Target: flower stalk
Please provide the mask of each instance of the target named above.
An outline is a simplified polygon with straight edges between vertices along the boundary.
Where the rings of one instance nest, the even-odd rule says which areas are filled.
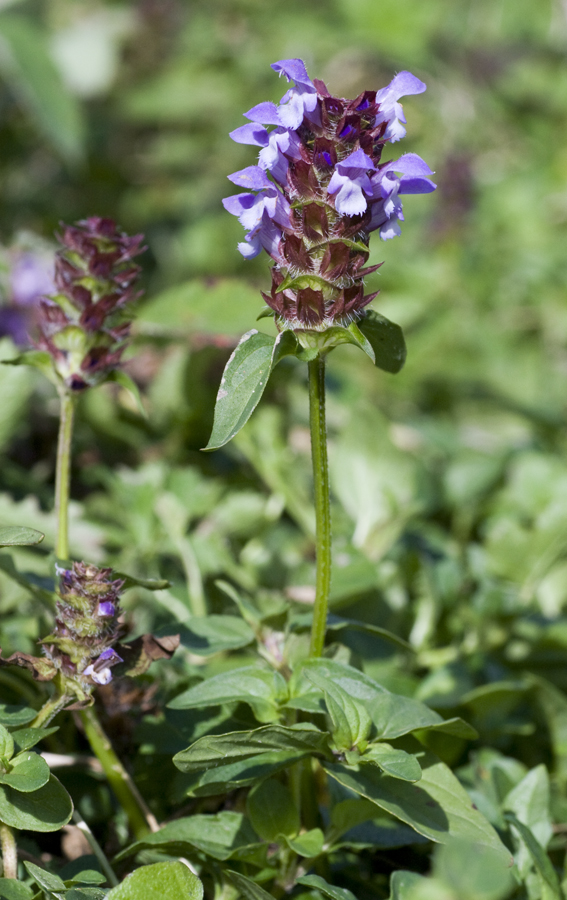
[[[55,509],[57,524],[56,557],[61,560],[67,560],[69,556],[68,517],[67,511],[69,502],[70,482],[71,450],[75,404],[75,396],[63,387],[60,391],[60,422],[57,451],[55,498]]]
[[[0,842],[2,854],[3,872],[3,877],[9,879],[17,879],[17,869],[18,865],[17,856],[17,847],[15,837],[11,828],[7,825],[2,823],[0,826]]]
[[[316,593],[314,606],[310,648],[310,657],[321,657],[324,647],[331,576],[331,520],[328,463],[325,396],[325,356],[319,355],[308,363],[310,426],[316,521]]]

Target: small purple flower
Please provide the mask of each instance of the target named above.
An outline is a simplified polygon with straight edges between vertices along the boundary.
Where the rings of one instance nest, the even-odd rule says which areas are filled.
[[[251,166],[230,176],[229,179],[240,186],[246,186],[258,191],[257,194],[245,193],[236,195],[223,199],[224,208],[232,214],[238,216],[240,222],[247,231],[246,242],[239,244],[239,251],[247,258],[252,258],[258,254],[264,246],[273,249],[281,238],[283,229],[289,229],[291,208],[287,199],[274,183],[269,180],[264,170],[257,166]]]
[[[54,268],[52,259],[48,261],[42,256],[28,252],[24,252],[17,255],[11,268],[10,275],[11,299],[14,304],[25,306],[33,305],[43,295],[54,291]]]
[[[387,240],[397,236],[401,233],[398,221],[404,221],[401,201],[397,198],[399,194],[408,194],[429,193],[437,187],[428,176],[433,174],[428,165],[416,154],[410,153],[404,155],[397,160],[388,163],[372,176],[373,200],[371,207],[372,216],[368,231],[379,229],[381,239]],[[402,173],[398,177],[397,172]]]
[[[111,667],[124,661],[113,648],[106,648],[94,662],[86,667],[82,674],[91,678],[94,683],[101,685],[108,684],[112,679]]]
[[[274,70],[287,78],[288,82],[294,82],[294,87],[289,89],[281,100],[278,112],[280,123],[291,129],[297,129],[301,124],[304,117],[316,124],[320,124],[317,90],[308,76],[304,62],[298,58],[278,61],[270,66]]]
[[[104,617],[110,617],[115,615],[116,609],[115,604],[111,601],[101,601],[98,606],[98,615]]]
[[[338,193],[335,200],[336,209],[342,215],[354,216],[364,213],[368,204],[365,194],[370,197],[373,192],[373,187],[367,171],[375,171],[376,167],[371,159],[359,148],[336,165],[333,175],[327,189],[330,194]]]
[[[418,94],[426,91],[426,85],[408,71],[402,71],[395,76],[388,86],[378,91],[376,95],[376,101],[380,106],[379,112],[374,123],[377,125],[383,122],[388,122],[383,138],[392,142],[396,142],[405,136],[406,130],[402,123],[406,123],[402,105],[398,102],[402,96]]]

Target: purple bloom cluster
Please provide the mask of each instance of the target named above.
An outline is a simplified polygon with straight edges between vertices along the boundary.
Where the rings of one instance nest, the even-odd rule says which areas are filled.
[[[102,568],[76,561],[70,569],[57,569],[60,579],[54,632],[42,641],[45,655],[67,676],[79,681],[87,692],[91,684],[106,684],[112,680],[111,666],[123,661],[114,649],[114,645],[122,633],[117,619],[120,613],[119,598],[124,581],[111,579],[112,569]]]
[[[258,165],[248,167],[228,177],[246,192],[223,199],[226,210],[237,217],[248,234],[238,248],[245,258],[254,258],[264,248],[273,260],[271,293],[262,295],[275,312],[280,327],[321,328],[361,316],[365,307],[376,294],[364,295],[364,277],[377,267],[365,268],[370,233],[377,230],[384,241],[400,234],[399,222],[404,220],[400,195],[432,192],[436,187],[429,177],[434,173],[418,155],[409,152],[395,161],[380,162],[384,144],[401,139],[405,134],[403,109],[399,101],[402,96],[422,93],[427,86],[409,72],[399,72],[388,86],[378,91],[365,91],[352,101],[332,96],[322,81],[310,79],[301,59],[276,62],[271,67],[293,84],[278,104],[262,102],[244,114],[249,122],[230,133],[234,141],[259,147]]]

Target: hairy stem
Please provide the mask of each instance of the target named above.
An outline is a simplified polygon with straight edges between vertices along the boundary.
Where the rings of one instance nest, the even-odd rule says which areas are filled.
[[[17,858],[17,850],[15,837],[11,828],[5,824],[0,824],[0,840],[2,856],[3,870],[3,878],[17,879],[17,869],[18,865]]]
[[[324,646],[331,575],[331,520],[329,486],[325,405],[325,360],[322,355],[308,363],[309,375],[309,400],[311,445],[313,469],[316,524],[316,594],[313,615],[310,650],[310,657],[321,657]]]
[[[35,718],[31,723],[30,727],[44,727],[48,725],[58,712],[62,710],[71,699],[65,690],[65,686],[60,672],[55,677],[53,681],[55,688],[55,692],[47,701],[38,712]]]
[[[88,740],[92,750],[100,762],[110,786],[127,815],[132,831],[136,839],[140,839],[149,832],[158,830],[158,826],[154,816],[147,807],[132,779],[114,751],[93,707],[89,707],[79,713]]]
[[[119,882],[104,852],[100,846],[90,828],[79,813],[75,810],[73,814],[73,820],[75,824],[84,835],[90,846],[93,853],[97,858],[106,877],[111,887],[117,886]]]
[[[75,397],[66,391],[60,390],[61,407],[57,454],[55,498],[55,509],[57,520],[57,531],[56,554],[57,558],[65,560],[69,557],[68,519],[68,511],[70,487],[70,475],[71,449],[75,403]]]

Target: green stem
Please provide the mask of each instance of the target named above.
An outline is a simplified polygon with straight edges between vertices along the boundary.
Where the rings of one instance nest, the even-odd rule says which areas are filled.
[[[90,828],[76,809],[73,814],[73,820],[76,825],[84,835],[88,842],[94,854],[97,858],[105,875],[111,887],[117,886],[119,882],[104,852],[98,843]]]
[[[69,558],[68,517],[68,511],[70,487],[70,473],[71,449],[75,402],[75,396],[64,390],[60,390],[61,405],[60,422],[57,452],[55,502],[55,510],[58,526],[56,548],[56,555],[58,559],[65,560]]]
[[[139,840],[151,831],[156,831],[158,827],[155,818],[145,803],[133,781],[114,751],[93,707],[89,707],[79,712],[85,731],[85,734],[94,753],[100,762],[110,786],[127,815],[134,836]]]
[[[314,604],[310,651],[310,657],[321,657],[324,647],[331,576],[331,520],[329,486],[325,405],[325,360],[322,355],[308,363],[309,377],[310,427],[314,485],[316,526],[316,595]]]
[[[3,878],[17,879],[17,870],[18,866],[16,840],[12,830],[7,824],[0,824],[0,841],[2,854],[3,870]]]
[[[47,726],[59,711],[63,709],[71,699],[65,690],[64,682],[60,673],[55,676],[53,683],[55,687],[55,692],[47,701],[39,711],[29,726],[38,728]]]

